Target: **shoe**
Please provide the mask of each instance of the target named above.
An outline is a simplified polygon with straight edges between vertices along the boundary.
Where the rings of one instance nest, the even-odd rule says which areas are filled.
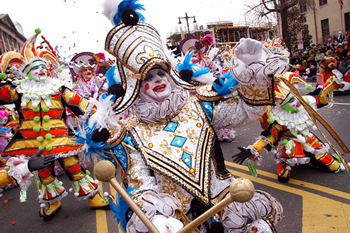
[[[42,206],[39,212],[39,216],[44,218],[44,221],[48,221],[54,218],[60,210],[61,208],[61,203],[60,201],[56,201],[56,202],[50,204],[49,203],[47,208]]]
[[[98,209],[102,209],[109,210],[110,208],[109,202],[108,198],[101,198],[103,197],[99,194],[101,193],[97,193],[93,198],[88,198],[89,204],[92,210]]]

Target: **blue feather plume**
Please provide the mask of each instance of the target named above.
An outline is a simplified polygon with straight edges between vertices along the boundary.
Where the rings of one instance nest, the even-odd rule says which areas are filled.
[[[77,138],[71,140],[84,145],[83,146],[82,148],[86,158],[87,156],[92,163],[93,161],[92,154],[96,154],[103,159],[108,159],[108,156],[104,155],[103,151],[101,150],[109,148],[109,145],[104,144],[101,142],[94,142],[92,139],[92,135],[93,133],[96,129],[96,124],[94,124],[92,128],[88,128],[90,127],[82,121],[82,127],[78,127],[78,131],[73,131]]]
[[[110,207],[114,214],[114,216],[113,216],[116,220],[118,224],[119,228],[120,231],[125,232],[126,232],[126,230],[127,220],[125,219],[126,215],[126,211],[128,211],[129,207],[128,205],[118,193],[117,195],[116,203],[115,205],[111,199],[110,198],[109,204],[110,202]],[[134,187],[128,187],[126,190],[130,197],[131,196],[134,190],[138,190],[138,188]]]
[[[145,10],[144,5],[138,3],[137,4],[138,0],[123,0],[118,6],[118,10],[116,14],[114,15],[113,20],[114,24],[117,25],[121,23],[122,23],[122,13],[126,10],[132,10],[136,12],[138,14],[140,22],[141,21],[145,21],[145,19],[143,15],[140,13],[136,11],[141,10]]]

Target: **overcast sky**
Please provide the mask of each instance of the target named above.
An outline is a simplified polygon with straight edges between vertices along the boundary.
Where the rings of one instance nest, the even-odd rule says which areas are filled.
[[[61,55],[67,56],[76,52],[83,52],[87,51],[96,53],[104,51],[104,43],[107,33],[114,27],[110,21],[102,14],[102,4],[103,0],[0,0],[0,13],[7,13],[13,22],[17,22],[22,26],[26,39],[33,35],[35,28],[40,28],[44,37],[49,41],[52,47],[59,46],[59,51]],[[205,25],[209,22],[224,20],[237,21],[245,21],[244,16],[246,0],[239,1],[235,0],[210,0],[178,0],[174,1],[164,0],[141,0],[138,2],[145,5],[146,11],[140,11],[146,17],[146,22],[154,26],[160,33],[163,38],[177,29],[179,30],[178,17],[184,17],[186,12],[190,16],[195,16],[198,26]],[[190,28],[193,26],[193,19],[189,19]],[[182,19],[182,25],[186,25],[186,21]]]

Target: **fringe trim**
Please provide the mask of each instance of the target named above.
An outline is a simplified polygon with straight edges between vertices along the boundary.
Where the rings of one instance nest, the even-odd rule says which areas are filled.
[[[79,196],[75,198],[79,201],[83,200],[87,200],[88,198],[93,197],[98,193],[99,193],[100,189],[100,186],[96,186],[98,187],[93,191],[86,195],[82,196]]]
[[[54,203],[55,202],[59,201],[68,195],[68,193],[66,190],[62,193],[61,194],[61,195],[52,199],[47,200],[41,199],[39,199],[39,203],[50,204]]]

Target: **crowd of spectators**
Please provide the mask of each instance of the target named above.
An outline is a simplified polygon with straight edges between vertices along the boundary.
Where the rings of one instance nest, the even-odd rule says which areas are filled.
[[[329,38],[327,43],[323,44],[319,42],[317,45],[313,44],[311,46],[301,50],[291,51],[290,62],[294,70],[292,71],[299,73],[300,76],[305,77],[309,81],[316,81],[316,75],[319,69],[321,68],[319,64],[322,59],[326,57],[338,57],[339,61],[338,66],[348,67],[348,64],[350,64],[350,53],[347,44],[347,39],[348,33],[342,35],[340,31],[337,37],[334,33],[331,38]]]

